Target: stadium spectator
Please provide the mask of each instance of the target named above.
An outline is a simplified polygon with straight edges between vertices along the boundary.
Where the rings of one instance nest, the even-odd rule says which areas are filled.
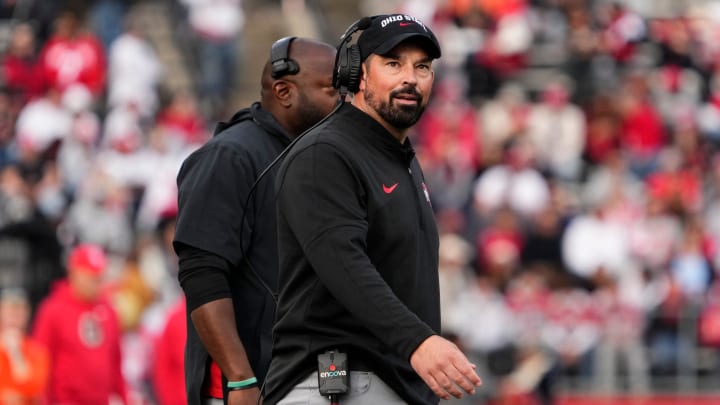
[[[490,218],[495,211],[504,206],[508,206],[522,217],[534,215],[544,209],[550,203],[550,188],[548,183],[534,164],[533,150],[527,138],[519,137],[508,140],[503,147],[503,160],[501,164],[491,166],[481,173],[476,180],[473,192],[473,196],[476,212],[481,218]]]
[[[621,274],[606,279],[593,294],[593,300],[598,312],[599,340],[593,351],[593,380],[594,388],[598,393],[617,392],[626,384],[628,390],[636,394],[646,394],[650,389],[648,356],[644,344],[644,332],[647,326],[645,312],[649,308],[645,306],[643,281],[638,268],[628,268]]]
[[[678,241],[673,258],[669,264],[670,273],[673,281],[677,284],[683,297],[690,302],[699,303],[710,287],[713,276],[713,271],[710,265],[709,257],[713,255],[711,251],[715,241],[711,240],[700,222],[696,218],[692,217],[686,221],[681,238]]]
[[[418,143],[428,185],[432,189],[437,191],[433,193],[433,206],[437,211],[450,210],[462,210],[466,208],[475,175],[480,166],[481,150],[478,118],[472,105],[464,98],[461,81],[457,78],[445,78],[438,86],[435,99],[429,106],[417,126]]]
[[[48,383],[50,364],[50,358],[47,347],[30,337],[28,328],[31,314],[31,307],[26,295],[22,289],[9,287],[0,290],[0,403],[7,404],[29,405],[41,402]]]
[[[496,97],[489,100],[480,107],[478,112],[481,128],[479,142],[481,143],[482,159],[483,166],[492,166],[502,163],[503,157],[503,146],[512,141],[514,137],[521,136],[525,133],[530,105],[527,98],[527,93],[522,84],[515,82],[506,82],[501,86]]]
[[[575,88],[572,100],[582,107],[587,107],[601,86],[598,79],[599,74],[596,62],[601,54],[600,50],[601,40],[600,34],[594,25],[591,11],[579,4],[571,2],[565,9],[565,13],[567,21],[566,47],[568,54],[565,70],[569,77],[574,78]]]
[[[681,217],[698,213],[704,205],[704,198],[701,178],[698,167],[689,166],[677,148],[666,148],[658,157],[658,169],[646,177],[645,182],[648,198],[656,199],[668,210]]]
[[[587,128],[584,156],[586,167],[585,176],[598,166],[601,169],[603,165],[607,164],[606,159],[616,154],[620,147],[619,143],[620,121],[619,113],[613,106],[614,99],[607,93],[598,93],[591,101],[586,108]],[[587,180],[586,176],[582,180]]]
[[[113,399],[127,403],[126,385],[122,373],[121,336],[120,325],[115,311],[103,293],[103,275],[107,268],[107,259],[104,251],[99,246],[86,244],[73,247],[67,259],[68,278],[59,283],[53,291],[41,304],[34,322],[32,336],[48,348],[51,361],[49,385],[44,399],[50,403],[105,403]],[[83,367],[77,367],[78,361],[82,361]]]
[[[156,120],[157,130],[162,131],[170,144],[175,145],[176,148],[185,145],[199,145],[205,143],[210,136],[205,119],[202,114],[196,98],[190,91],[178,91],[171,95],[170,103],[159,112]]]
[[[94,163],[98,152],[98,146],[102,131],[103,120],[93,109],[91,97],[87,88],[81,85],[73,85],[65,93],[63,97],[65,109],[72,115],[71,132],[62,140],[58,150],[57,163],[59,173],[65,192],[73,195]]]
[[[2,287],[20,287],[26,292],[34,315],[38,302],[46,297],[53,283],[63,275],[63,268],[60,261],[61,246],[55,229],[38,209],[35,189],[38,179],[32,168],[16,164],[4,166],[0,173],[0,257],[3,264],[0,268],[2,273]]]
[[[21,106],[30,100],[43,94],[45,85],[39,65],[38,56],[38,46],[33,28],[29,23],[19,23],[14,28],[8,46],[2,56],[2,73],[5,87],[18,99],[17,103]]]
[[[133,0],[99,0],[94,2],[89,6],[88,15],[89,25],[96,34],[102,44],[104,49],[108,50],[116,39],[122,35],[124,19]]]
[[[478,273],[487,276],[488,280],[499,290],[504,290],[519,268],[524,242],[520,221],[515,211],[506,206],[502,206],[494,211],[491,222],[485,225],[478,235],[476,241]]]
[[[87,87],[93,95],[95,101],[99,101],[105,90],[105,81],[107,76],[105,55],[102,45],[94,35],[84,27],[85,21],[80,11],[74,8],[65,9],[55,18],[53,34],[43,46],[40,53],[40,67],[47,87],[53,88],[62,91],[73,84],[81,84]]]
[[[575,183],[579,180],[583,170],[582,154],[585,148],[586,130],[586,119],[582,110],[570,102],[571,90],[567,78],[559,78],[550,81],[544,85],[541,95],[541,101],[532,107],[528,115],[526,135],[530,140],[534,149],[535,164],[554,178],[564,182]]]
[[[622,91],[617,95],[616,103],[620,117],[620,130],[619,137],[620,145],[629,162],[632,172],[640,178],[645,178],[658,168],[657,156],[662,148],[667,142],[667,136],[663,122],[656,106],[651,101],[648,87],[647,78],[640,73],[633,73],[626,76]]]
[[[563,260],[573,274],[581,279],[592,288],[602,285],[606,279],[619,277],[630,263],[629,247],[627,241],[627,234],[622,222],[614,221],[610,218],[611,198],[599,205],[591,208],[590,212],[578,215],[571,219],[563,236],[562,243]]]
[[[152,362],[151,379],[155,397],[160,405],[182,405],[187,404],[184,373],[184,351],[186,339],[186,306],[184,297],[179,297],[176,303],[166,315],[167,319],[164,327],[155,342],[154,358]]]
[[[602,31],[601,34],[601,46],[603,51],[609,55],[621,70],[630,63],[636,54],[639,42],[645,38],[647,34],[647,29],[646,24],[642,17],[619,1],[611,1],[603,5],[605,9],[601,16]]]
[[[126,28],[109,44],[108,55],[107,80],[108,84],[107,105],[110,109],[130,104],[136,107],[144,121],[153,119],[159,103],[158,90],[164,69],[155,50],[146,37],[146,29],[140,17],[135,13],[129,13],[124,20]]]
[[[562,240],[565,229],[565,220],[562,216],[562,209],[555,204],[551,204],[545,209],[530,218],[525,225],[522,234],[523,242],[519,260],[521,270],[540,273],[551,287],[566,281],[570,275],[565,265],[562,254]]]
[[[245,16],[242,0],[180,0],[187,8],[187,13],[189,24],[197,44],[197,57],[199,61],[199,73],[200,77],[199,90],[201,108],[204,113],[213,120],[223,114],[227,113],[225,104],[235,83],[242,56],[241,45],[243,39],[242,32],[245,22]]]
[[[487,387],[474,396],[475,400],[503,401],[509,399],[504,397],[500,387],[501,381],[513,371],[517,363],[515,352],[517,326],[514,320],[512,311],[507,305],[504,294],[497,287],[497,283],[485,274],[470,276],[465,287],[461,290],[456,298],[457,303],[448,315],[446,332],[456,335],[471,359],[478,364],[479,370]]]
[[[457,233],[450,230],[445,230],[440,233],[439,268],[440,299],[442,330],[448,334],[457,334],[456,325],[451,322],[457,311],[463,310],[463,306],[459,299],[473,279],[474,270],[471,266],[471,261],[474,257],[472,245]]]
[[[53,153],[52,148],[59,146],[62,141],[72,133],[73,117],[69,110],[63,105],[63,92],[56,88],[49,88],[42,97],[34,99],[26,104],[19,113],[15,127],[15,142],[17,151],[19,155],[18,159],[26,161],[32,160],[42,164],[38,159],[42,159],[45,152]]]

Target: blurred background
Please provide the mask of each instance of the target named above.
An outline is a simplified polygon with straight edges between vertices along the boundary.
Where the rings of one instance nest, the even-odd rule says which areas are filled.
[[[171,380],[159,368],[182,370],[165,351],[183,336],[167,322],[183,303],[171,241],[177,207],[175,177],[183,159],[210,137],[216,121],[229,119],[233,112],[259,98],[259,76],[273,41],[287,35],[308,36],[336,44],[347,26],[363,15],[398,12],[416,15],[435,31],[444,54],[435,64],[434,96],[411,137],[424,171],[441,233],[442,330],[476,361],[485,384],[478,394],[457,404],[534,404],[720,403],[720,249],[720,2],[709,0],[281,0],[105,0],[89,1],[1,0],[0,11],[0,288],[23,288],[34,311],[64,273],[67,250],[81,241],[104,246],[111,260],[104,282],[123,326],[123,371],[136,404],[164,404],[162,389],[178,390],[183,381]]]

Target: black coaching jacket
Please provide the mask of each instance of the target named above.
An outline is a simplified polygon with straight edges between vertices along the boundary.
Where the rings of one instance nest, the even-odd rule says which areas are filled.
[[[251,188],[260,174],[290,142],[289,136],[269,112],[262,109],[258,102],[249,108],[238,111],[229,123],[220,124],[213,137],[184,161],[177,178],[179,211],[174,242],[174,246],[179,258],[179,279],[187,298],[187,312],[188,332],[185,356],[186,386],[189,404],[201,404],[201,393],[210,359],[189,317],[191,311],[201,305],[216,299],[232,297],[236,318],[236,327],[258,381],[262,384],[270,361],[271,349],[271,332],[274,314],[274,303],[272,294],[277,288],[277,255],[274,178],[278,165],[274,166],[259,182],[248,200]],[[248,260],[254,270],[249,269]]]
[[[286,395],[294,386],[317,370],[317,355],[329,349],[349,351],[349,369],[374,372],[402,398],[410,404],[436,404],[439,400],[410,366],[409,358],[419,344],[431,335],[440,333],[440,316],[438,274],[438,232],[423,175],[409,140],[402,145],[376,121],[350,104],[346,104],[325,122],[299,140],[282,163],[276,181],[278,193],[278,232],[280,261],[279,300],[273,338],[273,357],[267,379],[265,404],[274,404]]]

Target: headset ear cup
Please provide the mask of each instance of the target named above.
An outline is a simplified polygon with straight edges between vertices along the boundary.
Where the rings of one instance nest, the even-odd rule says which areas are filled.
[[[333,74],[333,80],[332,78],[333,87],[339,89],[343,86],[343,82],[345,81],[345,67],[347,58],[346,53],[346,49],[342,45],[338,47],[336,57]]]
[[[348,49],[347,55],[348,61],[347,72],[347,87],[350,92],[354,93],[358,91],[362,73],[361,64],[361,59],[360,50],[357,45],[353,44]]]
[[[286,75],[296,75],[299,71],[299,65],[294,60],[289,57],[289,51],[290,45],[297,37],[285,37],[278,40],[272,45],[270,59],[271,57],[271,76],[274,80]]]
[[[347,30],[341,37],[341,42],[338,46],[336,56],[332,82],[334,87],[342,91],[349,91],[353,93],[358,91],[361,78],[361,54],[359,46],[356,44],[348,45],[352,38],[353,34],[359,31],[367,29],[371,24],[375,17],[363,17],[350,26]]]

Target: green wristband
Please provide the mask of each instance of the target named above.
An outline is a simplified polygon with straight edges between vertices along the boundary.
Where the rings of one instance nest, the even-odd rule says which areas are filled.
[[[239,381],[228,381],[227,384],[227,388],[238,389],[239,389],[252,386],[257,384],[257,379],[256,377],[252,377],[247,379]]]

